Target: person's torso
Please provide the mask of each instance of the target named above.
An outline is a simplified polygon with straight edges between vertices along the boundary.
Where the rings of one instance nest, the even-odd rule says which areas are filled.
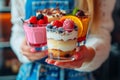
[[[79,72],[74,70],[66,69],[62,69],[55,66],[47,65],[49,64],[45,65],[41,65],[41,64],[37,62],[36,64],[36,62],[33,64],[26,64],[21,67],[17,80],[34,80],[32,79],[37,80],[74,80],[72,79],[79,80],[92,80],[90,73]],[[26,1],[25,10],[25,18],[28,19],[30,18],[30,16],[36,15],[36,11],[39,10],[47,8],[54,8],[59,6],[60,9],[65,10],[69,10],[74,8],[74,0],[28,0]]]

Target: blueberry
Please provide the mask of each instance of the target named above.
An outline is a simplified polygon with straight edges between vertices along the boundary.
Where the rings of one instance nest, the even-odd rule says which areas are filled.
[[[45,18],[44,17],[44,15],[43,14],[38,14],[37,19],[38,20]]]
[[[54,27],[50,24],[48,24],[47,27],[48,29],[52,29]]]
[[[61,33],[65,32],[64,31],[64,30],[61,26],[59,29],[58,27],[58,32]]]
[[[78,31],[78,28],[75,24],[74,29],[74,30]]]
[[[33,27],[35,26],[31,23],[30,22],[29,27]]]
[[[54,32],[58,29],[54,26],[53,28],[52,28],[53,33]]]
[[[47,27],[47,31],[49,31],[54,27],[50,24],[48,24]]]

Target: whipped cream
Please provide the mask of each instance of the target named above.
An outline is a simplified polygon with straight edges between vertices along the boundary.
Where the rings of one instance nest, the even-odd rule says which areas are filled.
[[[76,39],[78,35],[78,31],[73,30],[72,32],[67,32],[67,31],[63,33],[59,33],[55,32],[47,31],[47,38],[50,38],[56,40],[63,40],[64,41]]]

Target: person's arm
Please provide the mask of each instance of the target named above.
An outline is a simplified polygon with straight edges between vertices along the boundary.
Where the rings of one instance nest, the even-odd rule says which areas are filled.
[[[86,46],[89,47],[93,48],[95,51],[95,56],[92,61],[83,63],[83,64],[80,68],[76,68],[75,70],[82,71],[87,71],[87,72],[95,70],[99,68],[104,62],[107,58],[108,58],[111,46],[111,36],[110,34],[113,28],[112,13],[114,7],[115,1],[113,0],[114,1],[104,0],[105,1],[101,0],[93,0],[95,1],[94,4],[94,12],[93,25],[92,25],[93,27],[91,33],[88,38],[87,41]]]
[[[20,53],[20,46],[24,38],[24,32],[22,26],[22,22],[20,18],[24,18],[25,14],[24,9],[25,1],[27,0],[11,0],[11,16],[12,16],[11,20],[13,25],[12,28],[11,36],[10,41],[11,47],[16,55],[20,61],[20,62],[25,63],[25,62],[29,62],[29,60],[24,56]]]

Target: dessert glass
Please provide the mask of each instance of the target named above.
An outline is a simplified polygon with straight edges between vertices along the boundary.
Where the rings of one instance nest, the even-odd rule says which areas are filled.
[[[78,33],[77,29],[73,29],[69,31],[71,32],[68,32],[59,28],[58,29],[54,27],[48,29],[47,27],[47,39],[48,53],[49,58],[60,61],[64,62],[68,61],[72,61],[76,59],[73,57],[73,55],[76,51],[77,44],[76,46],[77,42],[77,33]]]
[[[27,41],[28,45],[35,48],[35,49],[39,51],[43,50],[44,46],[45,48],[47,44],[46,33],[46,25],[48,24],[43,24],[39,25],[37,24],[33,24],[31,25],[30,23],[24,22],[23,25],[25,33],[25,34]]]
[[[85,45],[87,37],[89,32],[90,26],[89,25],[90,19],[90,15],[86,14],[83,16],[79,17],[79,18],[81,21],[83,26],[83,30],[81,35],[78,39],[78,46],[80,46]]]

